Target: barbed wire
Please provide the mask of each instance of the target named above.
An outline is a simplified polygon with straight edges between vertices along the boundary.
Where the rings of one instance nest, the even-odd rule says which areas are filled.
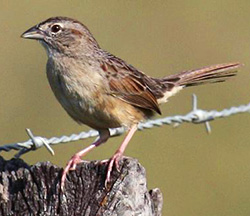
[[[199,123],[205,123],[206,129],[209,134],[211,132],[211,128],[208,122],[218,118],[228,117],[232,115],[241,113],[250,112],[250,103],[246,105],[242,105],[237,107],[233,107],[226,109],[220,111],[214,110],[207,111],[202,109],[198,109],[197,103],[197,99],[196,95],[193,95],[193,106],[192,111],[184,115],[178,115],[162,118],[147,121],[138,125],[139,130],[149,129],[154,127],[161,126],[164,124],[169,125],[174,124],[175,127],[185,122],[198,124]],[[44,146],[45,146],[50,153],[54,156],[54,152],[50,145],[52,145],[86,139],[92,137],[98,136],[98,132],[95,130],[90,130],[87,132],[82,132],[78,134],[73,134],[69,136],[65,136],[48,138],[38,136],[34,136],[30,129],[25,129],[30,139],[24,142],[13,143],[0,146],[0,151],[7,151],[16,150],[20,151],[14,156],[17,158],[26,153],[32,150],[35,150]],[[125,128],[115,128],[110,130],[111,136],[119,136],[125,132]]]

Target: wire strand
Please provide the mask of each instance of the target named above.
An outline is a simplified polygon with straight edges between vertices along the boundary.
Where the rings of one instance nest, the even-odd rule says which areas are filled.
[[[138,127],[139,130],[150,129],[154,127],[159,127],[165,124],[168,125],[174,124],[174,126],[179,125],[183,123],[194,123],[196,124],[201,123],[205,123],[206,128],[208,133],[212,132],[209,122],[218,118],[224,118],[233,115],[243,113],[250,112],[250,103],[246,105],[241,105],[237,107],[231,107],[220,111],[214,110],[207,111],[202,109],[198,109],[197,103],[197,99],[196,95],[193,95],[193,106],[192,111],[184,115],[178,115],[150,120],[139,124]],[[30,139],[24,142],[13,143],[0,146],[0,152],[4,151],[8,152],[12,150],[20,151],[14,157],[19,157],[24,154],[32,150],[36,150],[44,145],[50,153],[54,156],[54,152],[50,145],[72,142],[98,136],[98,131],[94,130],[90,130],[86,132],[82,132],[78,134],[73,134],[69,136],[54,137],[48,138],[33,135],[32,131],[29,129],[25,129]],[[125,128],[115,128],[110,130],[111,136],[119,136],[125,132]]]

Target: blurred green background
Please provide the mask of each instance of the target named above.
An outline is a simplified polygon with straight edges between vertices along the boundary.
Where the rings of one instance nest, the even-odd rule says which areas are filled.
[[[181,71],[218,63],[239,61],[245,64],[237,77],[223,84],[202,86],[187,89],[171,99],[168,104],[162,106],[163,116],[186,113],[191,110],[191,93],[197,93],[199,106],[205,109],[221,109],[235,105],[245,104],[249,102],[250,80],[250,1],[219,0],[199,1],[194,0],[186,1],[167,0],[163,1],[56,1],[11,1],[1,0],[0,20],[0,74],[0,120],[1,144],[28,140],[24,128],[31,128],[34,134],[47,137],[65,135],[90,129],[78,125],[70,119],[55,99],[48,84],[45,73],[46,55],[42,47],[35,41],[22,40],[20,36],[25,30],[49,17],[60,15],[75,18],[87,25],[103,48],[120,57],[149,75],[159,77]],[[203,125],[184,124],[176,129],[166,126],[136,133],[126,151],[126,155],[137,158],[147,171],[148,188],[159,187],[164,195],[164,215],[187,216],[224,216],[250,216],[250,118],[248,113],[211,122],[212,134],[208,136]],[[57,155],[53,157],[43,148],[22,157],[29,164],[48,160],[63,167],[73,154],[91,143],[92,139],[53,147]],[[111,138],[107,143],[88,155],[85,159],[89,160],[109,158],[122,141],[123,137]],[[13,153],[4,153],[4,158],[11,158]]]

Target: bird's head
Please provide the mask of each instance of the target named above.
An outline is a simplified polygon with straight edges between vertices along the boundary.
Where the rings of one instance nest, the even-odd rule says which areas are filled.
[[[88,29],[83,24],[76,20],[70,18],[64,17],[54,17],[46,20],[32,27],[23,33],[20,37],[27,39],[34,39],[40,41],[47,50],[48,55],[54,55],[58,53],[71,56],[78,56],[87,54],[91,54],[91,53],[95,48],[99,48],[98,44]]]

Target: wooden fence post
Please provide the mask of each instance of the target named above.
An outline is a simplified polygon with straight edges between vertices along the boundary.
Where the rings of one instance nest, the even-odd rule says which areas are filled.
[[[32,166],[28,165],[21,159],[14,159],[7,161],[0,157],[0,215],[8,216],[9,215],[47,215],[51,216],[62,215],[105,216],[161,216],[163,198],[159,189],[155,189],[148,191],[146,185],[145,169],[140,165],[136,159],[128,158],[123,158],[120,163],[121,167],[120,172],[113,171],[110,185],[105,189],[104,184],[107,165],[98,163],[97,161],[85,162],[78,165],[76,171],[71,171],[67,178],[64,191],[60,191],[60,179],[63,169],[48,162],[38,163]]]

